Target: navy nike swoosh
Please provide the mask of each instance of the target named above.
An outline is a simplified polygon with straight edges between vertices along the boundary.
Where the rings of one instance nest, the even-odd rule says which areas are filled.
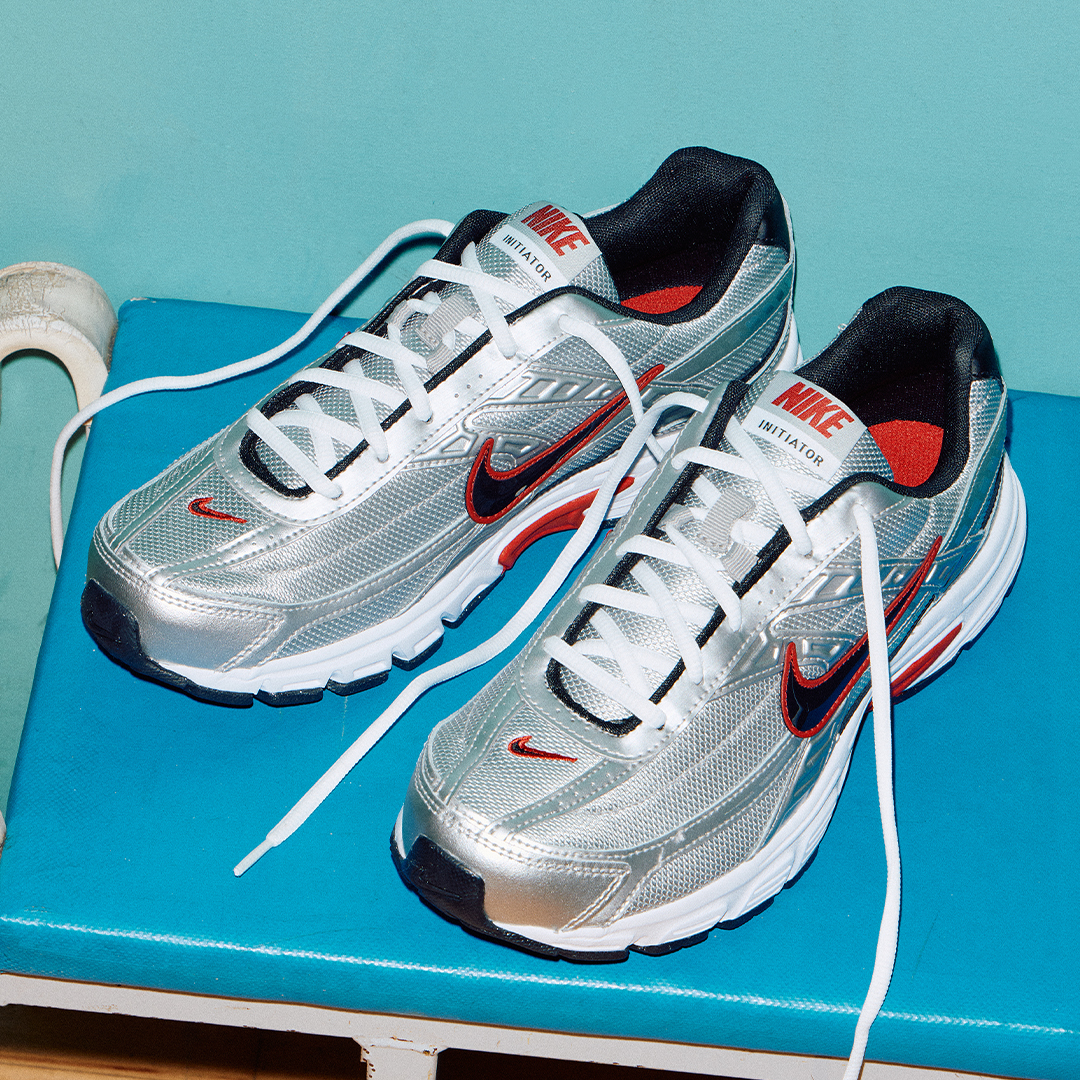
[[[482,447],[473,465],[466,488],[466,502],[469,514],[478,523],[487,524],[498,520],[601,432],[625,407],[628,399],[624,392],[605,403],[582,423],[554,444],[512,470],[502,472],[492,468],[490,462],[495,440],[489,438]],[[656,365],[636,380],[641,391],[663,370],[663,365]]]
[[[819,732],[833,716],[869,665],[869,648],[867,635],[863,634],[837,662],[818,678],[806,679],[800,672],[795,644],[791,642],[787,644],[781,690],[781,711],[788,728],[798,737],[809,737]],[[899,622],[921,587],[940,548],[943,539],[938,536],[927,556],[885,610],[886,632],[890,633]]]

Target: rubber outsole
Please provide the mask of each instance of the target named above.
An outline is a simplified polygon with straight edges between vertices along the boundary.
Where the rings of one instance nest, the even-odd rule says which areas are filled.
[[[593,491],[570,500],[560,508],[560,524],[553,527],[550,513],[513,531],[510,540],[495,540],[494,579],[479,582],[473,595],[463,603],[457,616],[439,616],[434,629],[428,624],[427,642],[409,657],[392,650],[386,658],[384,668],[344,683],[331,677],[321,685],[293,687],[279,691],[265,689],[233,690],[207,686],[180,672],[165,667],[153,659],[143,647],[137,617],[95,580],[90,580],[84,589],[81,605],[84,626],[104,653],[139,676],[161,683],[198,700],[233,707],[250,707],[255,700],[277,708],[318,702],[327,690],[344,697],[375,687],[388,680],[391,664],[409,672],[429,659],[443,644],[443,628],[457,629],[502,579],[506,571],[527,547],[553,532],[576,528],[580,522],[579,503],[587,507],[595,495]],[[622,494],[620,514],[629,506],[633,496]],[[505,551],[513,548],[513,557],[508,564],[501,561]],[[620,493],[630,487],[634,480],[629,480],[619,487]],[[617,515],[602,524],[605,529],[619,519]],[[405,651],[409,648],[407,640],[398,645]],[[574,513],[566,515],[568,506]]]
[[[319,702],[326,690],[346,697],[386,682],[392,665],[410,671],[427,660],[441,644],[443,628],[457,628],[528,546],[550,533],[578,527],[601,482],[604,462],[558,484],[533,503],[534,513],[525,512],[524,520],[494,538],[494,550],[480,551],[487,563],[475,562],[450,593],[433,599],[425,608],[422,601],[396,618],[388,640],[382,626],[364,632],[355,644],[343,642],[345,650],[325,657],[302,653],[283,666],[277,659],[264,666],[222,672],[206,668],[204,677],[220,683],[212,687],[199,680],[204,669],[177,664],[171,669],[154,660],[143,646],[136,616],[97,582],[88,582],[82,601],[84,625],[104,653],[139,676],[161,683],[201,701],[236,707],[249,707],[255,699],[275,707]],[[755,380],[769,367],[771,357],[778,354],[777,368],[790,371],[802,361],[798,338],[789,303],[788,317],[772,347],[747,379]],[[619,487],[616,496],[620,505],[616,519],[628,508],[634,497],[621,494],[636,481],[643,481],[652,470],[635,467]],[[675,439],[674,430],[660,438],[662,446]],[[341,678],[350,671],[355,678]]]
[[[105,654],[140,677],[155,681],[205,702],[239,708],[251,707],[255,700],[278,708],[321,701],[326,689],[339,696],[348,696],[380,685],[390,677],[388,669],[345,684],[330,679],[323,688],[303,688],[280,692],[260,690],[255,693],[232,692],[203,686],[156,663],[143,649],[137,619],[129,610],[92,579],[84,588],[80,606],[84,627]],[[392,657],[392,664],[410,672],[430,658],[444,644],[441,636],[412,658]],[[476,597],[453,622],[443,622],[447,627],[457,628],[499,581],[497,580]]]
[[[713,930],[734,930],[770,907],[776,898],[772,896],[736,919],[720,921],[713,927],[676,940],[654,945],[631,945],[621,950],[597,951],[573,950],[547,944],[509,931],[491,922],[484,911],[484,881],[424,836],[418,837],[407,857],[403,857],[398,848],[395,827],[390,836],[391,857],[402,880],[432,910],[473,935],[549,959],[563,959],[574,963],[591,964],[625,962],[632,951],[652,957],[665,956],[706,941]],[[816,856],[816,848],[797,873],[782,888],[790,888],[801,878]]]

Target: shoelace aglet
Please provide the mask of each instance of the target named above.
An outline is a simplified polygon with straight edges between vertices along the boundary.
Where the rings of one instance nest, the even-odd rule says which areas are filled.
[[[239,878],[269,851],[283,842],[299,829],[326,797],[381,738],[426,687],[425,675],[421,675],[405,688],[395,701],[367,728],[267,834],[264,840],[233,868],[234,875]]]
[[[247,855],[233,868],[233,872],[236,877],[240,877],[267,853],[270,849],[276,845],[268,837]]]

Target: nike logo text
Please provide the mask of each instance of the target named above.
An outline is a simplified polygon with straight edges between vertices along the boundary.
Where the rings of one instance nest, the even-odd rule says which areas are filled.
[[[570,762],[577,762],[576,758],[534,748],[527,745],[531,739],[531,734],[514,738],[508,745],[508,749],[513,755],[529,758]]]
[[[504,472],[493,469],[489,461],[494,448],[494,438],[486,440],[473,465],[466,488],[466,505],[471,518],[478,523],[489,524],[502,517],[601,432],[627,405],[626,393],[620,393],[607,402],[583,422],[552,446],[535,455],[517,468]],[[663,369],[663,365],[656,365],[636,381],[642,391]]]
[[[243,524],[247,523],[246,519],[208,508],[213,497],[194,498],[188,505],[189,511],[195,515],[217,520],[229,521]]]
[[[590,241],[563,211],[548,204],[521,221],[546,242],[560,256],[564,254],[564,249],[576,250],[578,245],[589,245]]]
[[[831,438],[833,433],[832,429],[839,429],[845,424],[855,419],[854,417],[819,391],[800,382],[796,382],[772,402],[798,418],[827,438]]]
[[[789,729],[795,736],[808,737],[819,732],[835,714],[869,665],[869,648],[867,635],[863,634],[834,665],[818,678],[806,679],[800,672],[795,644],[791,642],[787,645],[781,688],[781,712]],[[940,548],[942,538],[938,536],[927,556],[885,610],[886,632],[890,633],[900,621],[921,587]]]

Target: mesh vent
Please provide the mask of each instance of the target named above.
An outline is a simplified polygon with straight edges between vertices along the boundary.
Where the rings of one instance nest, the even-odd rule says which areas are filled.
[[[153,520],[153,528],[142,529],[129,542],[129,550],[147,565],[154,567],[168,567],[209,555],[218,556],[222,546],[265,523],[266,517],[257,507],[238,496],[229,483],[216,471],[209,470],[187,485],[186,491],[178,485],[172,494],[171,502]],[[241,519],[232,521],[202,516],[189,508],[195,499],[211,501],[203,504],[207,509]]]
[[[921,500],[909,500],[889,509],[883,517],[883,522],[875,529],[879,553],[882,560],[897,560],[924,557],[936,535],[927,537],[932,503]]]
[[[572,279],[571,284],[594,293],[604,298],[619,303],[619,295],[605,263],[601,257],[592,261]]]
[[[309,603],[345,593],[385,574],[388,582],[394,567],[411,561],[416,568],[430,561],[433,541],[457,543],[479,527],[466,519],[464,496],[467,465],[426,466],[406,471],[351,510],[273,549],[261,553],[228,568],[189,576],[188,584],[201,590],[228,587],[234,594],[291,604]]]
[[[787,736],[778,708],[778,690],[767,693],[761,681],[724,694],[704,708],[690,728],[663,752],[645,763],[622,783],[583,806],[522,830],[525,837],[542,843],[581,850],[626,851],[658,841],[709,811],[765,764],[779,741]],[[768,684],[775,687],[779,680],[773,677]]]
[[[456,797],[489,820],[499,821],[549,797],[572,784],[601,758],[570,738],[567,733],[524,703],[519,705],[509,719],[500,725],[499,733],[487,747],[483,759],[471,768],[455,793]],[[512,753],[509,748],[511,741],[523,737],[530,737],[527,745],[577,760],[569,761],[533,758]]]
[[[362,599],[346,613],[332,619],[310,624],[286,642],[274,653],[274,658],[299,654],[341,641],[348,637],[362,632],[399,615],[418,601],[440,576],[455,552],[452,548],[441,552],[439,556],[423,563],[416,572],[367,599]]]
[[[759,797],[701,841],[663,865],[645,880],[620,915],[628,915],[685,898],[741,865],[756,852],[765,836],[781,802],[788,792],[798,759],[794,757]]]
[[[436,727],[429,738],[427,751],[437,775],[443,777],[453,770],[470,747],[475,735],[476,728],[482,723],[512,678],[515,670],[513,665],[505,668],[465,705],[454,714]]]
[[[218,436],[214,435],[174,463],[160,475],[127,496],[113,507],[107,518],[109,531],[117,534],[128,526],[157,501],[168,494],[171,488],[182,482],[184,475],[196,465],[197,460]]]

